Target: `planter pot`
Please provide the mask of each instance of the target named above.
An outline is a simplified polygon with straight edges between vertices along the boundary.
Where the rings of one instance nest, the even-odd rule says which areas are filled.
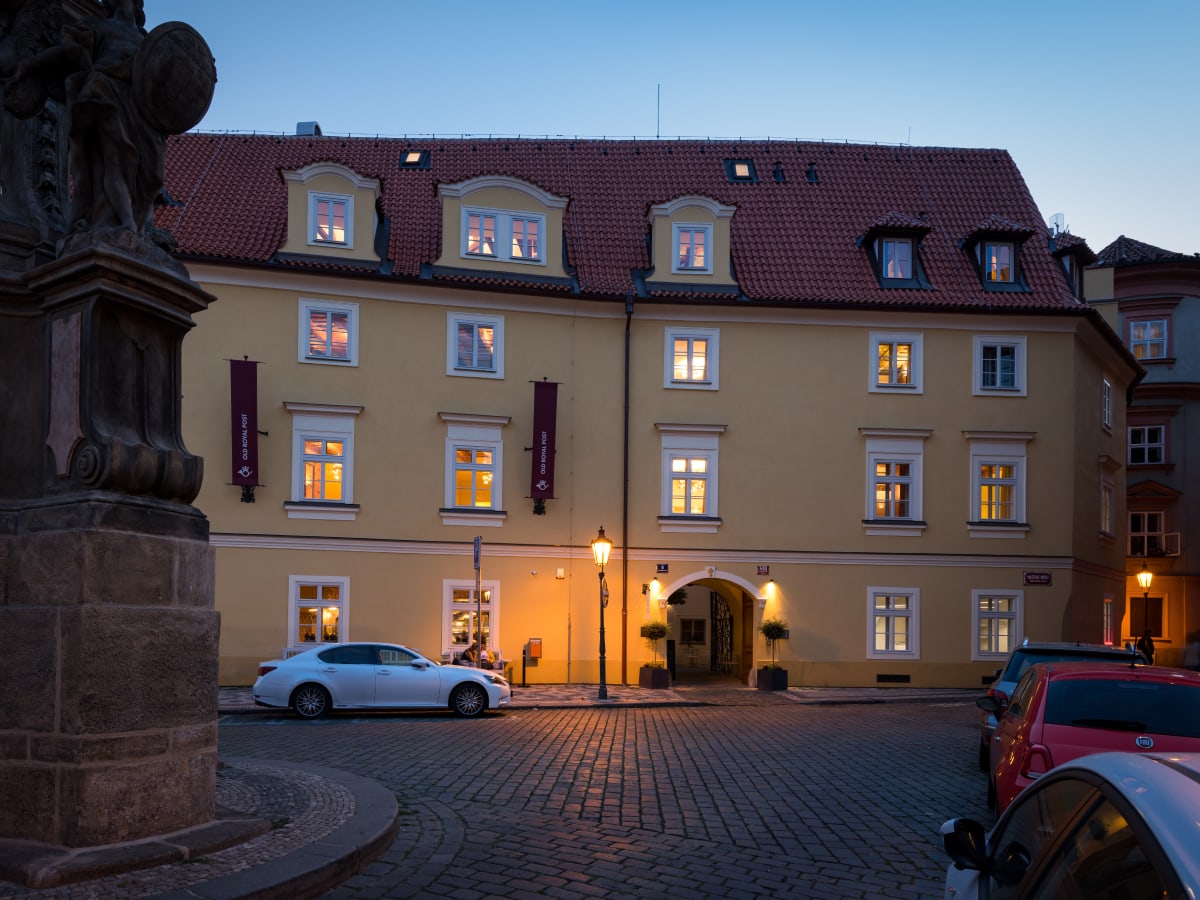
[[[670,672],[665,668],[648,666],[644,666],[640,668],[639,680],[639,684],[641,688],[662,689],[669,689],[670,685]]]
[[[757,687],[761,690],[786,690],[788,686],[787,670],[783,669],[775,669],[764,667],[758,670],[757,675]]]

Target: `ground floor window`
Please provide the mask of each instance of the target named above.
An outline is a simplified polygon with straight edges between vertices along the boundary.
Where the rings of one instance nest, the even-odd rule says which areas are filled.
[[[303,649],[317,644],[346,642],[349,579],[340,577],[292,576],[289,580],[290,607],[289,616],[289,646]]]
[[[973,650],[973,659],[1003,659],[1009,655],[1017,642],[1022,628],[1022,611],[1023,597],[1022,592],[1001,592],[976,589],[973,593],[973,628],[975,639]]]
[[[479,641],[482,632],[482,644],[494,658],[502,658],[499,636],[499,583],[495,581],[482,581],[477,594],[474,581],[443,581],[443,651],[451,661],[458,657],[473,643]]]
[[[915,588],[872,587],[868,589],[869,607],[868,614],[869,630],[867,658],[919,658],[919,629],[918,625],[919,591]]]

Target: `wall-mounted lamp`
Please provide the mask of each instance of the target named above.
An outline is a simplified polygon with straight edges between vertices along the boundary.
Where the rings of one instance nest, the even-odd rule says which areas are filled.
[[[762,597],[758,599],[758,604],[760,611],[765,609],[767,602],[767,597]]]
[[[565,579],[565,569],[562,567],[557,567],[555,571],[555,577],[557,580],[561,580]]]

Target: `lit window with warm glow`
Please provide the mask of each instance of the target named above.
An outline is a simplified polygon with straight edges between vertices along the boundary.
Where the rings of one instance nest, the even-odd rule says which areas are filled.
[[[1014,249],[1012,243],[996,243],[986,242],[984,246],[984,277],[986,281],[993,282],[1010,283],[1014,281],[1013,258]]]
[[[705,515],[707,507],[708,460],[704,457],[672,457],[671,462],[671,513],[675,515]]]
[[[491,324],[460,321],[457,325],[455,367],[459,369],[494,371],[495,329]]]
[[[875,461],[875,518],[909,518],[911,514],[911,502],[913,482],[912,465],[908,462],[886,461]]]
[[[879,652],[904,653],[910,651],[910,636],[912,632],[912,614],[911,597],[903,594],[874,594],[874,651]]]
[[[1142,360],[1155,360],[1167,358],[1168,319],[1147,319],[1130,322],[1130,348],[1137,359]]]
[[[676,225],[674,229],[675,243],[674,271],[679,272],[696,272],[705,273],[711,271],[708,250],[711,239],[711,226]]]
[[[677,381],[708,382],[708,339],[700,337],[675,337],[674,342],[674,359],[673,380]]]
[[[299,583],[296,588],[297,606],[295,612],[296,629],[294,642],[300,645],[322,643],[337,643],[342,639],[340,631],[343,585],[335,583]]]
[[[984,656],[1009,654],[1013,649],[1016,630],[1017,607],[1018,601],[1016,597],[1007,595],[976,594],[976,647],[977,653]]]
[[[303,443],[303,469],[304,499],[339,502],[343,500],[342,484],[345,461],[345,450],[343,441],[314,438],[306,438]]]
[[[1012,464],[982,463],[979,468],[978,517],[980,521],[1016,521],[1016,497],[1017,483],[1016,466]]]
[[[512,256],[516,259],[536,260],[540,258],[539,228],[541,223],[535,218],[523,218],[514,216],[511,220],[512,242]]]
[[[504,262],[544,265],[544,242],[546,226],[546,217],[538,214],[489,209],[463,209],[463,235],[462,256],[467,257],[481,257]]]
[[[492,450],[466,447],[455,447],[454,481],[455,487],[455,506],[465,508],[493,508],[493,494],[492,489],[494,473]]]
[[[877,346],[878,365],[877,370],[877,385],[912,385],[912,353],[913,349],[911,343],[900,343],[880,342]]]
[[[883,279],[912,279],[912,244],[910,240],[904,239],[882,239],[881,244],[881,270]]]

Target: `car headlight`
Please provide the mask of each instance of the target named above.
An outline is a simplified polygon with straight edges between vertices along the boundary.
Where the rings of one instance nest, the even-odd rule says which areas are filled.
[[[506,679],[501,676],[493,675],[486,676],[491,683],[502,686],[507,684]]]

